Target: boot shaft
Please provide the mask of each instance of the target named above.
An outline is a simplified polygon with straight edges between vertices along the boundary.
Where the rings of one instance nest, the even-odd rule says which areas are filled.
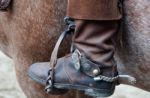
[[[75,22],[76,26],[75,33],[73,39],[73,43],[75,46],[75,47],[79,49],[81,53],[85,55],[86,57],[90,59],[96,63],[99,63],[104,65],[105,66],[113,66],[114,61],[113,59],[115,48],[113,43],[113,39],[115,34],[118,30],[118,21],[98,21],[80,20],[76,20]]]

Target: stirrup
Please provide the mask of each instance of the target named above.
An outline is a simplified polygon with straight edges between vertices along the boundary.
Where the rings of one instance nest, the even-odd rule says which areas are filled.
[[[73,19],[68,17],[65,17],[64,20],[66,24],[67,25],[68,25],[67,31],[66,29],[60,36],[53,50],[50,60],[50,68],[48,72],[48,76],[45,89],[46,92],[49,93],[54,91],[55,93],[55,89],[53,83],[54,85],[54,73],[55,73],[54,69],[57,62],[57,57],[58,59],[57,54],[58,56],[58,51],[59,47],[63,40],[66,36],[68,34],[69,34],[73,33],[75,29],[75,25]]]

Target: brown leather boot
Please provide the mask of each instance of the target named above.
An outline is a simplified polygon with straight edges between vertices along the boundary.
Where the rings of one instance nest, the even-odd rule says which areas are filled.
[[[55,47],[51,57],[51,62],[36,63],[32,65],[29,69],[29,75],[32,79],[41,84],[46,85],[46,91],[51,93],[53,90],[57,89],[57,91],[64,91],[60,89],[73,89],[83,91],[88,95],[95,97],[106,97],[112,95],[114,91],[115,87],[115,86],[118,82],[118,73],[116,68],[116,64],[113,58],[114,54],[115,48],[113,44],[113,38],[115,34],[118,30],[118,21],[105,21],[75,20],[75,32],[74,29],[74,25],[70,24],[69,29],[65,32],[62,34]],[[62,40],[66,33],[71,33],[69,32],[73,32],[74,34],[73,38],[72,43],[71,53],[61,58],[57,59],[58,48]]]

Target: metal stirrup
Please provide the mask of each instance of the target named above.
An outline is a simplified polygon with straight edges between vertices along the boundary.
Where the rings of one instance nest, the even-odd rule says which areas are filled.
[[[63,40],[66,36],[66,35],[71,33],[74,32],[75,26],[74,22],[73,21],[73,20],[68,17],[67,17],[63,20],[65,20],[65,22],[68,26],[67,30],[64,31],[60,36],[53,50],[50,60],[50,68],[48,72],[48,76],[46,84],[45,91],[48,93],[52,91],[54,87],[53,82],[54,84],[54,69],[57,62],[57,58],[59,47]]]

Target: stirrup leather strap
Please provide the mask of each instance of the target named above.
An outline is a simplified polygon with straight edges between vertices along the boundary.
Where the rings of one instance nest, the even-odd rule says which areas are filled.
[[[75,26],[75,25],[72,19],[68,17],[67,17],[64,19],[66,23],[68,26],[67,30],[64,31],[60,36],[55,46],[50,59],[50,69],[49,69],[47,81],[45,89],[48,94],[51,90],[52,91],[54,84],[53,86],[54,80],[54,69],[57,62],[58,54],[59,47],[63,40],[66,36],[66,35],[71,33],[74,32]]]

